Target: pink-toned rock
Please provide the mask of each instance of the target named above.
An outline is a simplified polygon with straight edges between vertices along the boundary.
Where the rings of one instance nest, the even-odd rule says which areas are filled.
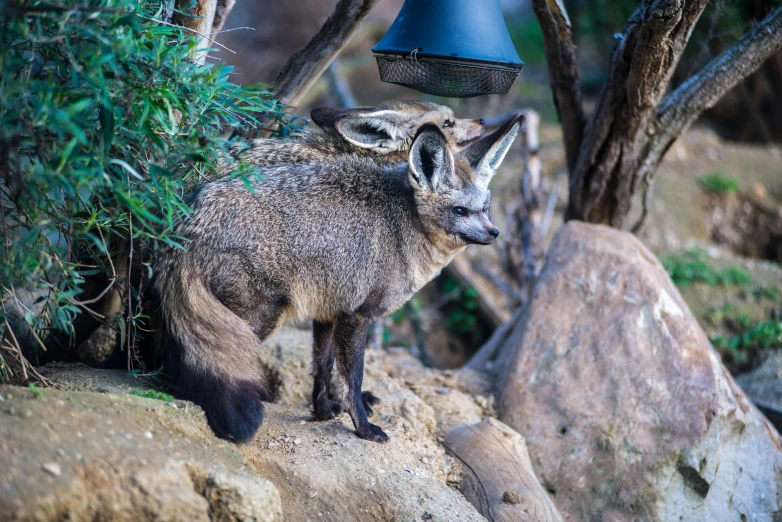
[[[504,378],[499,406],[500,418],[525,436],[537,476],[567,520],[770,521],[782,519],[782,444],[779,435],[736,386],[678,292],[654,255],[631,234],[600,226],[571,222],[557,231],[530,304],[509,338],[506,349],[517,350]]]

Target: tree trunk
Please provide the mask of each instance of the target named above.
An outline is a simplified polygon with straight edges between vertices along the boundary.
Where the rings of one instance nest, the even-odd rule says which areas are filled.
[[[664,154],[676,138],[706,109],[711,107],[729,90],[752,73],[767,59],[782,48],[782,7],[777,8],[736,42],[673,92],[666,96],[670,81],[694,26],[709,0],[644,0],[627,22],[624,32],[616,36],[608,77],[593,113],[584,127],[576,71],[573,63],[574,47],[568,19],[562,4],[556,0],[534,0],[534,7],[543,31],[555,104],[562,124],[570,174],[570,193],[566,218],[622,227],[629,212],[631,199],[638,190],[648,194],[653,175]],[[641,218],[634,228],[640,225],[647,211],[645,202]]]

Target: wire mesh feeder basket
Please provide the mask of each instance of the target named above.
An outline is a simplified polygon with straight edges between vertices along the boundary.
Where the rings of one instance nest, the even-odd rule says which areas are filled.
[[[439,96],[464,98],[490,94],[506,94],[522,69],[518,68],[461,63],[428,58],[376,55],[381,81],[405,86],[425,93]]]

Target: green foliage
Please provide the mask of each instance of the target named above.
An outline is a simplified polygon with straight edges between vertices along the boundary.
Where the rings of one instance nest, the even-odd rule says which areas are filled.
[[[28,382],[28,387],[36,398],[42,398],[43,396],[43,391],[39,388],[38,388],[36,384],[32,382],[30,382],[29,384]]]
[[[747,316],[738,316],[737,321],[740,331],[738,335],[730,337],[722,334],[711,339],[713,344],[721,353],[728,355],[737,362],[744,362],[753,353],[775,347],[782,347],[782,321],[771,319],[767,319],[752,323]]]
[[[175,221],[189,211],[182,198],[184,183],[214,171],[219,153],[228,149],[231,128],[273,124],[284,119],[283,108],[260,87],[240,87],[230,81],[230,68],[194,62],[192,51],[198,40],[183,29],[160,24],[166,0],[19,0],[0,3],[0,202],[3,214],[0,277],[2,300],[12,299],[25,310],[24,320],[42,336],[58,329],[73,336],[72,320],[86,307],[80,299],[85,278],[102,274],[117,288],[125,288],[122,271],[115,267],[118,259],[133,261],[128,244],[178,244],[171,231]],[[30,290],[35,306],[16,295],[19,287]],[[141,313],[129,310],[131,329]],[[5,304],[0,312],[0,325],[8,317]],[[123,333],[129,334],[124,321],[120,321]]]
[[[722,270],[717,270],[708,264],[706,253],[701,250],[687,250],[683,254],[666,256],[662,261],[673,282],[680,287],[686,287],[694,283],[704,283],[710,286],[721,286],[744,285],[749,284],[752,280],[750,275],[738,267],[732,266]]]
[[[737,192],[739,188],[739,184],[738,180],[732,177],[728,176],[721,172],[717,172],[703,175],[698,178],[698,183],[705,191],[719,195],[724,195]]]
[[[464,334],[472,331],[478,322],[478,292],[472,287],[462,288],[458,281],[448,274],[443,281],[442,288],[442,292],[447,294],[451,293],[458,292],[458,298],[450,302],[445,310],[444,325],[449,331],[459,334]]]
[[[175,400],[174,397],[168,394],[152,390],[140,391],[142,390],[133,390],[129,393],[132,395],[145,398],[152,399],[160,400],[166,402],[172,402]]]

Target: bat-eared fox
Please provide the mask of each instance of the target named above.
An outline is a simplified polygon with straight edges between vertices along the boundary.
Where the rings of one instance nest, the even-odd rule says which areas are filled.
[[[303,128],[286,139],[257,139],[238,154],[245,162],[256,167],[265,167],[283,163],[296,163],[330,161],[338,154],[364,154],[388,163],[396,163],[405,159],[413,138],[420,127],[428,123],[436,125],[444,134],[452,150],[457,151],[477,141],[484,131],[483,120],[456,118],[451,108],[429,102],[392,101],[383,103],[376,107],[362,107],[345,109],[326,107],[315,108],[311,112],[312,126]],[[229,163],[221,164],[221,170],[228,171],[236,167]]]
[[[523,116],[519,113],[493,133],[455,154],[444,131],[434,124],[423,124],[411,138],[407,161],[381,162],[360,152],[335,155],[330,160],[266,166],[262,179],[252,179],[248,188],[242,179],[218,179],[201,187],[190,196],[191,214],[176,225],[175,232],[185,238],[185,250],[165,247],[155,259],[152,285],[163,324],[161,331],[168,371],[184,396],[203,407],[211,427],[218,435],[238,441],[249,440],[261,425],[268,392],[257,358],[263,342],[286,320],[313,319],[313,409],[317,419],[329,419],[345,410],[350,415],[359,438],[380,442],[389,440],[385,432],[367,419],[378,399],[362,389],[365,347],[369,323],[392,312],[441,271],[468,244],[490,245],[500,233],[489,220],[490,181],[519,131]],[[336,358],[340,385],[339,402],[329,399],[330,372]]]

